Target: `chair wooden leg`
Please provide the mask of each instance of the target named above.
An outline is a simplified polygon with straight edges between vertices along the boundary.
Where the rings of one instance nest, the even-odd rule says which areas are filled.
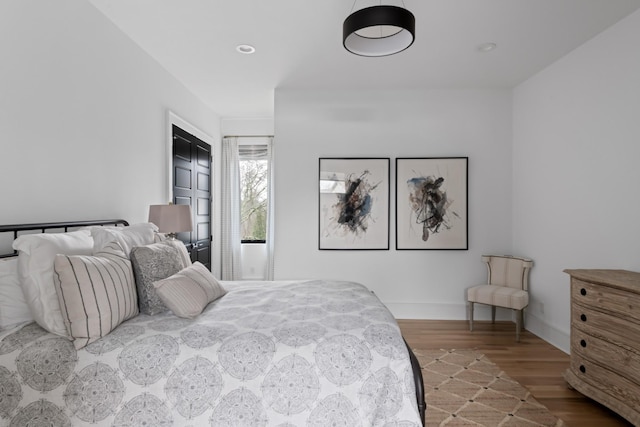
[[[520,340],[520,336],[522,317],[522,310],[515,310],[516,312],[516,341],[519,342]]]
[[[494,325],[495,323],[496,312],[496,308],[495,306],[491,306],[492,322]]]
[[[474,308],[474,304],[473,302],[469,302],[469,317],[470,327],[470,331],[473,331],[473,324]]]

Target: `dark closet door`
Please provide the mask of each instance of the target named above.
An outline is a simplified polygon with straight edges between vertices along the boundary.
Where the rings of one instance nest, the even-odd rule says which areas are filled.
[[[173,204],[179,204],[190,205],[192,212],[193,232],[178,233],[178,238],[184,242],[191,255],[192,262],[199,261],[211,271],[211,244],[212,240],[211,229],[211,173],[212,163],[211,146],[175,125],[173,125]]]

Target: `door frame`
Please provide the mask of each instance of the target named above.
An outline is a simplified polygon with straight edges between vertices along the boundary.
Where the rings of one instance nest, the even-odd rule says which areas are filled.
[[[166,203],[173,201],[173,125],[177,126],[210,145],[212,158],[211,165],[211,187],[212,205],[210,208],[210,220],[211,218],[210,231],[214,237],[211,243],[211,271],[216,275],[220,270],[220,255],[213,251],[218,248],[220,244],[219,240],[218,213],[217,209],[214,209],[214,205],[219,203],[216,189],[217,181],[215,174],[216,168],[216,148],[219,144],[214,143],[216,140],[211,136],[170,110],[167,110],[166,118],[165,139],[165,168],[166,172],[165,193]]]
[[[212,169],[215,161],[214,139],[206,133],[182,118],[170,110],[167,110],[167,116],[165,134],[166,163],[165,167],[167,172],[167,178],[165,183],[167,203],[173,200],[173,167],[172,163],[173,153],[173,133],[172,126],[175,125],[205,142],[212,147],[211,153],[212,159]],[[215,175],[212,172],[211,179],[212,199],[214,194]],[[211,215],[211,220],[213,225],[214,219],[214,209],[210,209]]]

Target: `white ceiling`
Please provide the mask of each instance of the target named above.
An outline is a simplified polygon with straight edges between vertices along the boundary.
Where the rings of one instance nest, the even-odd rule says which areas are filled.
[[[196,95],[223,117],[272,117],[274,88],[402,89],[423,88],[510,88],[520,83],[640,7],[640,0],[403,0],[385,0],[382,4],[403,5],[416,16],[416,41],[408,50],[393,56],[378,58],[359,57],[349,53],[342,47],[342,22],[354,10],[381,3],[380,0],[154,0],[88,0]],[[252,55],[242,55],[234,50],[238,44],[252,44],[258,51]],[[496,42],[497,49],[488,53],[480,53],[475,47],[484,42]]]

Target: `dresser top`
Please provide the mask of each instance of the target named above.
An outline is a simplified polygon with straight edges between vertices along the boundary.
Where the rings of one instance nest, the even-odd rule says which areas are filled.
[[[565,269],[564,272],[569,274],[572,277],[581,280],[631,291],[636,292],[640,292],[640,272],[637,272],[625,270],[603,269]]]

